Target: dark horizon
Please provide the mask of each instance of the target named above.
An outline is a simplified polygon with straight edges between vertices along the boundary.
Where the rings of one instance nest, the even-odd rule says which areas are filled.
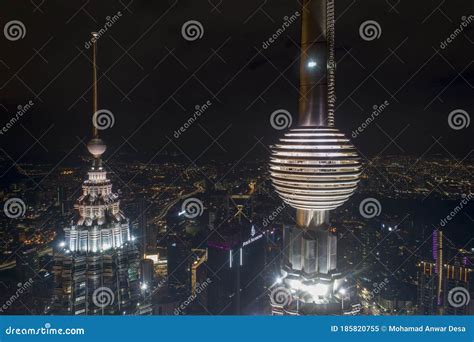
[[[34,104],[21,120],[1,136],[3,149],[15,161],[39,160],[48,155],[52,161],[60,161],[69,151],[80,156],[85,150],[77,144],[90,138],[92,109],[90,86],[92,81],[91,50],[85,48],[91,32],[97,30],[106,22],[106,17],[121,11],[122,15],[98,41],[99,108],[109,109],[115,116],[115,126],[100,133],[109,146],[108,152],[124,149],[130,153],[154,154],[163,148],[183,153],[193,160],[206,151],[200,158],[201,162],[219,155],[228,155],[227,159],[268,155],[267,146],[275,142],[282,133],[270,125],[270,116],[275,110],[284,109],[291,113],[295,125],[297,120],[299,52],[299,21],[291,24],[273,44],[267,42],[287,18],[299,10],[298,2],[277,1],[258,9],[258,3],[221,4],[214,9],[206,0],[201,4],[184,1],[157,4],[149,1],[133,1],[128,9],[119,2],[71,2],[60,4],[45,3],[36,10],[30,3],[2,3],[3,13],[21,13],[27,35],[19,41],[1,40],[3,72],[0,81],[3,86],[1,105],[3,125],[7,123],[18,105],[24,105],[31,100]],[[472,25],[443,50],[440,45],[456,28],[470,8],[466,3],[433,10],[421,3],[391,5],[376,0],[362,6],[352,1],[336,1],[337,92],[336,124],[348,137],[370,116],[374,106],[389,102],[387,108],[360,134],[351,138],[363,157],[391,154],[408,154],[418,156],[439,153],[464,159],[472,149],[465,142],[473,128],[454,130],[448,126],[448,113],[457,109],[471,110],[470,97],[474,82],[470,55],[464,53],[472,45]],[[189,42],[182,38],[180,30],[185,21],[194,18],[202,22],[204,33],[201,39]],[[367,19],[376,19],[381,27],[380,39],[365,41],[359,35],[359,25]],[[193,114],[195,105],[213,103],[186,132],[175,138],[174,134]],[[371,14],[367,14],[363,6],[370,6]],[[232,20],[225,14],[232,13]]]

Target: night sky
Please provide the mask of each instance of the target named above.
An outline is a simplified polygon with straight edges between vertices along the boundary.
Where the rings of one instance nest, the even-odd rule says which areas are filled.
[[[268,147],[283,133],[274,129],[269,122],[271,113],[278,109],[287,109],[293,116],[293,124],[297,121],[300,21],[293,23],[267,50],[261,46],[285,22],[284,17],[301,10],[298,1],[280,0],[258,1],[241,0],[237,1],[200,0],[188,1],[151,0],[113,1],[25,1],[16,0],[0,2],[0,27],[12,20],[20,20],[26,28],[25,38],[13,41],[0,36],[0,97],[1,127],[9,121],[18,106],[33,100],[34,106],[0,138],[2,151],[18,162],[33,160],[59,161],[67,156],[86,154],[84,144],[90,137],[92,109],[90,88],[92,81],[91,49],[84,48],[91,31],[99,30],[118,10],[123,14],[98,41],[99,108],[111,110],[115,118],[114,126],[100,133],[110,146],[106,156],[135,155],[137,160],[162,150],[180,152],[198,164],[217,156],[235,160],[269,156]],[[472,150],[472,125],[460,130],[454,130],[448,126],[448,114],[455,109],[464,109],[471,117],[474,112],[473,20],[444,50],[439,46],[461,25],[462,17],[474,14],[474,3],[469,0],[400,0],[336,0],[337,96],[336,126],[349,136],[370,114],[372,107],[388,101],[391,105],[353,141],[363,156],[398,154],[419,156],[437,153],[462,159]],[[211,101],[212,105],[192,126],[177,139],[172,134],[190,118],[195,106]],[[190,20],[200,21],[204,29],[202,39],[186,41],[181,34],[181,25]],[[382,31],[378,39],[366,42],[359,34],[359,26],[368,19],[378,22]]]

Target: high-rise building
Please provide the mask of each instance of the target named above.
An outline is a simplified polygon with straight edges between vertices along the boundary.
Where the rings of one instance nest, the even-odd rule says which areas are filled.
[[[62,216],[63,215],[64,216],[66,212],[66,200],[65,189],[63,185],[59,185],[57,189],[57,205]]]
[[[191,291],[191,267],[192,259],[191,246],[189,242],[175,235],[171,235],[168,237],[167,252],[167,270],[168,284],[171,294],[178,296],[188,296]]]
[[[265,265],[265,240],[263,232],[257,230],[252,221],[252,195],[226,195],[221,200],[222,205],[217,209],[215,227],[208,241],[208,275],[211,281],[207,288],[208,310],[211,314],[224,315],[255,314],[261,308],[257,300],[265,293],[262,275]]]
[[[88,178],[83,182],[81,195],[77,200],[75,205],[76,217],[70,226],[64,228],[64,240],[60,242],[55,252],[53,269],[55,281],[55,286],[51,308],[52,313],[78,315],[122,314],[136,314],[140,294],[139,289],[139,252],[130,233],[129,221],[120,209],[120,201],[118,195],[112,191],[112,185],[101,158],[106,149],[105,143],[99,138],[98,129],[94,126],[93,137],[87,145],[88,150],[94,159],[88,173]],[[96,42],[93,46],[93,113],[97,113]],[[93,33],[93,41],[97,41],[97,34]]]
[[[444,246],[443,236],[443,232],[436,229],[433,233],[433,241],[432,250],[433,256],[432,260],[426,261],[421,261],[418,265],[418,313],[422,315],[469,315],[468,299],[463,304],[464,298],[470,298],[470,291],[471,273],[474,269],[454,258],[447,258]]]
[[[279,195],[287,204],[296,209],[296,225],[285,229],[284,240],[285,247],[279,284],[280,290],[285,290],[290,300],[279,301],[272,298],[272,310],[274,314],[306,315],[317,314],[336,314],[351,302],[340,297],[345,295],[345,289],[340,288],[344,278],[336,268],[337,246],[336,228],[330,223],[329,213],[346,202],[356,189],[361,171],[361,165],[356,150],[344,134],[334,127],[335,89],[334,0],[304,0],[302,10],[299,118],[298,126],[289,130],[272,149],[270,172],[273,185]]]
[[[38,252],[36,248],[26,247],[26,246],[21,248],[16,254],[16,270],[18,274],[18,279],[22,282],[28,281],[30,278],[35,279],[40,270],[40,266]]]
[[[138,204],[138,231],[142,257],[144,257],[147,255],[153,255],[157,253],[157,244],[156,240],[157,236],[157,228],[150,224],[148,221],[147,211],[148,207],[147,203],[144,197],[140,197]]]
[[[141,260],[140,261],[140,278],[141,288],[142,290],[146,290],[150,289],[151,290],[154,285],[155,281],[154,263],[153,260],[149,259],[143,259]]]

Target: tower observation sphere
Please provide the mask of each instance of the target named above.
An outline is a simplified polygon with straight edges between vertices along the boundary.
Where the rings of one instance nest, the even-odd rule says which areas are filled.
[[[341,131],[332,127],[298,127],[288,131],[272,149],[270,164],[270,173],[272,182],[277,192],[284,202],[297,209],[306,210],[333,210],[340,206],[349,199],[356,189],[361,171],[361,166],[356,149]]]

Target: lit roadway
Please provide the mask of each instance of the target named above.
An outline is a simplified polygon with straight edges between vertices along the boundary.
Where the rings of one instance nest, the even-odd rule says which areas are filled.
[[[184,195],[182,190],[177,198],[173,200],[165,206],[163,208],[160,212],[157,217],[155,217],[151,222],[156,223],[164,218],[167,214],[170,209],[180,201],[186,198],[196,195],[197,193],[201,193],[204,191],[204,187],[202,182],[195,182],[194,185],[196,189],[192,192],[185,194]]]

